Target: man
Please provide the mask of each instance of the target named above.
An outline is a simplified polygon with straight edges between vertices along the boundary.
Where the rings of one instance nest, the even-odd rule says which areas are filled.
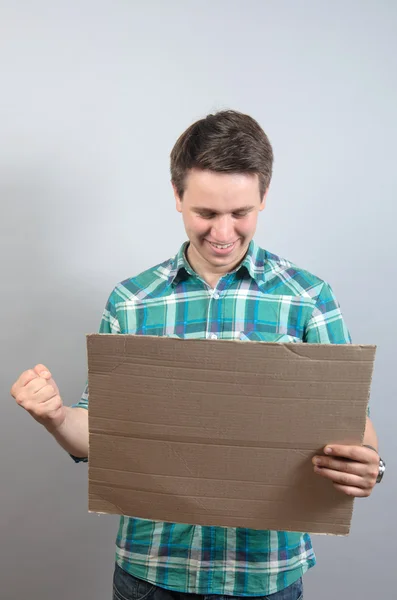
[[[257,122],[249,116],[233,111],[223,111],[194,123],[178,139],[171,153],[171,173],[177,211],[181,213],[189,241],[183,245],[175,257],[117,285],[110,296],[103,314],[100,332],[197,338],[230,339],[317,343],[351,343],[338,304],[329,286],[317,277],[258,247],[253,240],[259,213],[264,209],[272,173],[273,153],[269,140]],[[309,534],[197,526],[149,521],[121,516],[118,534],[113,599],[187,600],[195,595],[265,596],[275,600],[296,600],[303,597],[301,576],[316,563]],[[32,414],[77,461],[88,459],[87,388],[77,406],[65,407],[49,371],[41,364],[24,372],[10,390],[19,404]],[[377,437],[368,418],[363,446],[332,446],[313,459],[313,469],[341,492],[353,496],[369,496],[378,477],[380,461],[377,451]]]

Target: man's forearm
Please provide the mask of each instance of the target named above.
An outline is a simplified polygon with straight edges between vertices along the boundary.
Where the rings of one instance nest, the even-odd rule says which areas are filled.
[[[367,416],[366,424],[363,441],[363,445],[368,445],[372,447],[377,451],[378,451],[378,441],[376,433],[373,425],[370,419]]]
[[[66,416],[64,422],[55,430],[47,429],[53,436],[64,450],[76,457],[85,458],[88,456],[88,410],[83,408],[77,408],[66,407]]]

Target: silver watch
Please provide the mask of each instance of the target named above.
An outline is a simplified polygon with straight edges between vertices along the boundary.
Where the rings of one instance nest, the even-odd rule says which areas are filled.
[[[381,482],[384,475],[386,469],[386,465],[384,461],[380,456],[379,458],[379,468],[378,475],[376,481],[376,483],[380,483]]]

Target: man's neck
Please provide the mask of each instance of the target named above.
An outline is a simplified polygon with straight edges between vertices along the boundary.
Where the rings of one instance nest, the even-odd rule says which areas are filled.
[[[244,258],[246,253],[236,262],[224,268],[217,269],[202,260],[200,256],[197,256],[197,253],[189,242],[185,256],[191,267],[211,288],[215,288],[219,281],[223,276],[237,268]]]

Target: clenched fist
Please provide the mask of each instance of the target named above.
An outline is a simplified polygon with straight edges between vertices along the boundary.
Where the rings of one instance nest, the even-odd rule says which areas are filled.
[[[32,369],[23,372],[11,388],[11,395],[15,398],[16,402],[32,415],[34,419],[44,426],[49,432],[54,432],[64,423],[66,416],[66,410],[61,399],[58,388],[49,371],[44,365],[39,364]]]

